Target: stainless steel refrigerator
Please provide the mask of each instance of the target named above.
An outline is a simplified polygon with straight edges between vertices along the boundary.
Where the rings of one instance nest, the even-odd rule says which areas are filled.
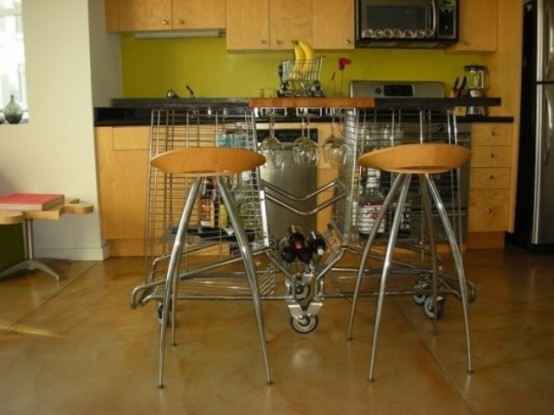
[[[521,120],[515,228],[514,235],[509,235],[509,239],[531,250],[551,250],[554,246],[554,78],[554,0],[530,0],[523,3],[524,11],[523,32]]]

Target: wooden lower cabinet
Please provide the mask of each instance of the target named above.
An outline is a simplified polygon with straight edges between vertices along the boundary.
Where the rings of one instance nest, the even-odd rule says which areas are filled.
[[[148,163],[149,126],[128,126],[126,127],[96,127],[96,145],[101,224],[103,237],[108,244],[111,256],[144,256],[144,242]],[[513,191],[512,174],[511,124],[473,124],[472,131],[469,204],[467,249],[500,248],[504,247],[504,233],[509,230],[512,210]],[[330,166],[322,157],[318,170],[318,186],[322,186],[335,178],[338,170]],[[330,219],[331,207],[318,212],[317,227],[319,231],[324,231]],[[331,132],[331,123],[321,123],[317,125],[319,133],[319,143],[321,147]],[[332,197],[332,190],[318,195],[318,205]]]
[[[512,125],[500,123],[476,123],[472,125],[471,142],[470,183],[468,216],[468,236],[467,249],[500,248],[504,247],[504,235],[510,228],[512,190]]]
[[[149,127],[102,127],[96,128],[96,148],[101,226],[102,234],[110,249],[110,256],[140,256],[144,254],[144,242],[146,203],[146,188],[148,169],[148,157]]]

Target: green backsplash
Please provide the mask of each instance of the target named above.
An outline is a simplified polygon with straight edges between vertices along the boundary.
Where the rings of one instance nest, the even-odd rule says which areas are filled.
[[[260,52],[230,53],[225,50],[225,38],[185,39],[135,39],[133,35],[121,35],[124,97],[132,98],[145,97],[163,97],[168,89],[172,89],[181,96],[189,96],[184,85],[190,85],[197,97],[239,97],[258,96],[261,89],[276,89],[279,85],[277,70],[279,61],[292,58],[292,52]],[[347,94],[348,82],[353,79],[392,80],[425,80],[444,81],[449,88],[455,78],[463,73],[463,65],[480,62],[480,54],[446,54],[440,50],[358,49],[350,51],[316,51],[318,55],[325,55],[321,80],[326,95],[331,96],[334,89],[339,90],[341,74],[338,68],[338,58],[348,57],[353,61],[343,72],[343,93]],[[336,71],[335,84],[330,80]]]

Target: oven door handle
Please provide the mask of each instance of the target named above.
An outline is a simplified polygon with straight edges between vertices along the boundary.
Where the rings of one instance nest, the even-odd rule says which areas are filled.
[[[435,37],[436,39],[437,33],[438,17],[437,0],[431,0],[432,20],[432,25],[433,37]]]

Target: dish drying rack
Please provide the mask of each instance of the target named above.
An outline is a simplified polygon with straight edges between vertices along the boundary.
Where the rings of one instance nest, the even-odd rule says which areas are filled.
[[[279,91],[279,96],[286,97],[300,97],[321,96],[322,94],[320,82],[321,68],[324,57],[322,56],[312,60],[286,60],[281,62],[279,66],[279,74],[281,82],[281,87]]]
[[[193,209],[189,227],[183,246],[179,272],[178,299],[250,299],[250,290],[241,266],[242,260],[237,239],[233,236],[233,229],[225,226],[207,229],[200,227],[200,208],[198,199]],[[186,147],[232,147],[257,151],[254,114],[247,108],[195,108],[157,109],[152,110],[149,152],[150,158],[167,151]],[[165,174],[149,165],[148,172],[145,242],[145,281],[132,290],[130,302],[132,308],[143,305],[153,300],[162,301],[167,270],[177,227],[193,178],[178,174]],[[254,169],[241,175],[233,176],[228,184],[234,195],[249,202],[248,209],[238,210],[243,223],[248,223],[247,235],[255,255],[270,248],[264,193],[261,187],[259,169]],[[263,297],[274,296],[276,286],[272,266],[258,272],[258,286]],[[158,306],[158,315],[162,314]]]
[[[333,288],[327,293],[322,293],[321,297],[342,296],[351,296],[354,290],[355,275],[359,269],[337,266],[346,253],[360,255],[367,237],[358,232],[357,223],[360,219],[357,213],[357,207],[363,183],[369,176],[378,176],[385,195],[397,175],[364,168],[356,165],[356,159],[365,152],[384,147],[401,144],[427,142],[439,142],[468,146],[469,142],[459,138],[456,117],[447,109],[419,109],[410,111],[393,109],[381,110],[347,110],[344,118],[343,135],[349,153],[339,170],[335,193],[344,192],[346,196],[333,205],[331,220],[325,234],[330,253],[320,267],[325,270]],[[390,295],[412,295],[415,302],[423,306],[426,317],[433,318],[430,287],[431,265],[430,252],[427,248],[429,241],[418,182],[414,181],[410,188],[408,198],[410,202],[405,208],[401,220],[392,274],[397,278],[390,278],[387,288]],[[465,237],[467,208],[463,207],[461,189],[466,184],[460,169],[433,176],[460,245],[462,245]],[[447,294],[459,298],[459,289],[457,279],[450,276],[452,271],[440,258],[440,284],[437,317],[442,317]],[[363,283],[364,295],[377,295],[382,257],[374,254]],[[435,242],[446,244],[447,240],[437,210],[433,207],[434,236]],[[384,250],[394,214],[395,204],[387,212],[384,233],[374,242]],[[467,282],[469,302],[475,301],[475,292],[473,285]]]

